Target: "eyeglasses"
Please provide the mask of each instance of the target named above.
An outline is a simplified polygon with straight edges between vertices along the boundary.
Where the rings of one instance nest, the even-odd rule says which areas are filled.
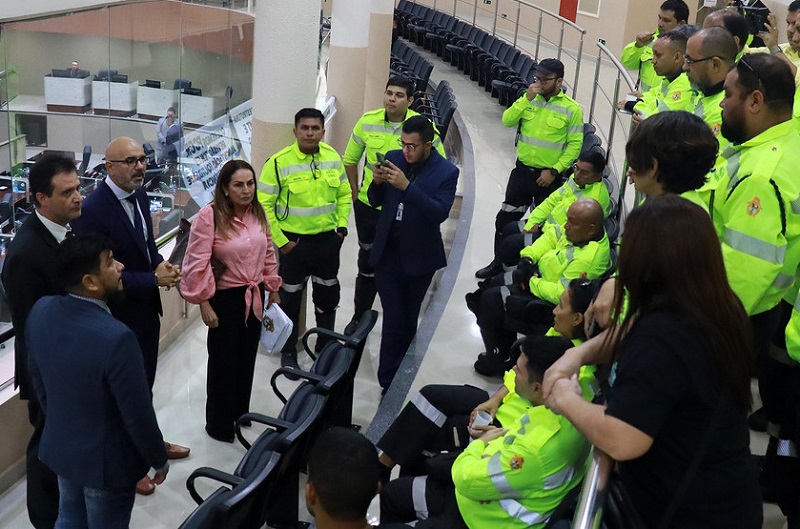
[[[538,82],[542,83],[552,81],[558,79],[558,77],[557,76],[549,77],[545,77],[547,78],[535,76],[534,75],[533,82]]]
[[[118,163],[123,163],[130,167],[132,167],[139,163],[143,165],[147,165],[148,160],[146,156],[139,157],[128,157],[122,160],[106,160],[107,162]]]
[[[683,58],[686,65],[689,66],[699,63],[714,59],[715,58],[722,58],[716,55],[698,59],[692,59],[689,55],[685,54],[684,54]]]
[[[398,143],[402,150],[407,150],[411,152],[415,152],[416,149],[422,145],[423,144],[407,143],[403,142],[402,140],[398,140]]]

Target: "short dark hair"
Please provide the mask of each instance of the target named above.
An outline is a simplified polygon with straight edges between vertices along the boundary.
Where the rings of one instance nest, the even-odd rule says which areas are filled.
[[[73,290],[81,284],[83,277],[87,274],[98,274],[100,270],[102,253],[111,250],[111,244],[105,237],[94,233],[89,233],[67,238],[59,245],[57,255],[61,273],[60,277],[62,286],[69,291]]]
[[[418,133],[420,135],[420,139],[424,142],[429,142],[433,141],[435,133],[433,125],[427,117],[420,115],[409,117],[404,121],[402,127],[402,132],[408,134]]]
[[[527,365],[527,374],[530,380],[541,382],[543,379],[545,371],[557,360],[563,355],[565,351],[574,346],[570,340],[560,336],[541,336],[531,335],[523,338],[520,347],[521,353],[526,355],[528,360]]]
[[[725,63],[732,66],[738,53],[738,49],[735,41],[731,33],[724,28],[714,26],[708,28],[702,29],[698,38],[701,38],[700,51],[705,56],[714,56],[718,57]]]
[[[659,35],[658,39],[664,39],[670,42],[672,46],[682,50],[685,52],[686,46],[687,41],[689,37],[685,31],[680,31],[677,28]]]
[[[171,106],[167,108],[167,112],[173,111],[171,112],[176,113],[176,111],[175,107]]]
[[[308,473],[308,482],[312,484],[326,513],[334,519],[344,521],[356,521],[365,517],[369,505],[378,490],[379,476],[379,464],[377,451],[374,445],[362,435],[350,429],[337,427],[324,432],[317,439],[309,454],[307,467]]]
[[[585,313],[597,292],[597,282],[583,277],[579,277],[571,280],[568,285],[567,289],[571,307],[574,312]]]
[[[40,206],[39,202],[35,194],[42,193],[46,196],[50,197],[55,189],[52,181],[55,175],[65,173],[70,174],[77,171],[75,161],[69,157],[57,154],[45,154],[32,166],[29,175],[29,191],[33,198],[35,206]]]
[[[386,85],[386,89],[390,86],[396,86],[405,89],[407,97],[412,97],[415,91],[415,85],[414,81],[404,76],[391,76]]]
[[[301,119],[306,118],[310,118],[319,119],[324,128],[325,118],[321,111],[315,108],[303,108],[295,114],[294,121],[294,125],[296,128],[299,124]]]
[[[708,124],[701,118],[686,111],[659,112],[641,122],[634,130],[626,146],[626,154],[629,167],[638,172],[649,170],[654,166],[653,160],[658,161],[658,171],[656,178],[666,192],[678,194],[701,187],[706,181],[707,175],[714,165],[719,148],[718,141]]]
[[[714,13],[721,11],[722,22],[724,26],[733,36],[738,38],[739,42],[739,49],[742,49],[746,43],[749,35],[746,19],[734,9],[723,8],[711,12]]]
[[[687,4],[682,0],[666,0],[661,4],[660,9],[662,11],[670,11],[674,12],[676,20],[681,21],[688,21],[689,13],[689,8]]]
[[[594,149],[589,150],[580,153],[578,160],[584,162],[591,164],[595,172],[601,173],[605,170],[606,164],[606,159],[603,153]]]
[[[795,89],[794,78],[788,65],[780,59],[769,54],[757,53],[755,54],[746,54],[737,62],[736,67],[739,78],[738,82],[746,94],[759,90],[764,94],[764,99],[768,106],[777,109],[793,108]]]
[[[795,12],[800,11],[800,0],[793,0],[788,6],[787,10],[790,12],[794,13]]]

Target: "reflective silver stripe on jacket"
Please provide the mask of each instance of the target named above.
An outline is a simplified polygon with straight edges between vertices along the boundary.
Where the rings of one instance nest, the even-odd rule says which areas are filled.
[[[286,177],[292,174],[302,172],[308,172],[331,169],[342,169],[342,163],[337,160],[333,161],[320,161],[315,163],[313,168],[311,163],[303,163],[290,165],[279,169],[279,177]]]
[[[534,99],[530,101],[531,105],[537,107],[545,109],[562,114],[570,118],[571,118],[574,113],[574,111],[556,104],[540,100]]]
[[[357,134],[352,134],[350,139],[360,146],[364,147],[366,145],[363,139],[356,135]]]
[[[741,232],[726,227],[722,240],[732,248],[746,254],[774,264],[782,265],[784,261],[786,249],[786,245],[777,246]]]
[[[785,289],[791,287],[794,283],[795,279],[794,275],[780,273],[773,282],[772,286],[773,286],[779,289]]]
[[[520,493],[513,488],[504,472],[502,468],[500,459],[501,453],[496,451],[490,458],[487,468],[489,477],[492,483],[500,495],[504,498],[519,498],[521,497]]]
[[[278,187],[259,182],[258,187],[259,192],[263,193],[276,195],[280,192]]]
[[[515,206],[505,203],[501,203],[501,211],[506,212],[512,213],[519,212],[524,213],[528,209],[528,205],[520,206]]]
[[[790,202],[792,212],[795,214],[800,214],[800,196]]]
[[[546,149],[563,151],[567,144],[566,142],[556,142],[544,140],[521,134],[519,140],[520,142],[537,147]]]
[[[335,213],[337,205],[336,203],[332,203],[321,206],[309,208],[288,207],[288,215],[296,217],[312,217],[326,214]],[[283,203],[279,205],[283,208]]]
[[[720,156],[727,159],[727,169],[729,181],[727,188],[729,192],[738,182],[739,161],[741,156],[741,151],[732,145],[727,145]]]
[[[575,467],[569,466],[558,472],[551,474],[544,479],[544,490],[552,490],[561,487],[572,479],[575,473]]]
[[[544,523],[548,520],[552,511],[545,514],[538,513],[527,509],[517,500],[508,498],[510,499],[505,499],[499,500],[499,504],[506,513],[512,517],[520,520],[528,526],[532,526],[537,524]]]
[[[424,396],[420,393],[416,393],[418,394],[412,399],[412,403],[420,412],[423,416],[437,426],[441,428],[445,423],[447,416],[439,410]]]
[[[305,287],[306,281],[309,279],[306,276],[301,284],[289,284],[285,282],[280,287],[285,291],[289,293],[294,293],[302,291]]]

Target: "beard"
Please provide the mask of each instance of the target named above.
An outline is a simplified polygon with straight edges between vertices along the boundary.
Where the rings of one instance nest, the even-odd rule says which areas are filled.
[[[740,121],[726,120],[724,114],[723,117],[720,132],[724,138],[734,144],[740,144],[748,140],[744,124]]]

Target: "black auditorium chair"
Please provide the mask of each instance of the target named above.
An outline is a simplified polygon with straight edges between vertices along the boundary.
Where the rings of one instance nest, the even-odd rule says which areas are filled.
[[[430,31],[425,34],[425,47],[429,49],[441,57],[444,52],[444,45],[450,37],[461,35],[462,32],[468,31],[469,25],[467,22],[455,19],[455,23],[451,29],[436,30]]]
[[[503,42],[500,50],[495,57],[486,59],[483,63],[480,73],[479,85],[484,87],[486,92],[491,90],[491,81],[494,80],[495,72],[504,68],[506,69],[511,68],[518,58],[522,55],[520,51],[515,48],[507,42]]]
[[[491,74],[491,80],[486,84],[486,89],[490,91],[492,97],[499,97],[499,104],[505,104],[505,99],[503,96],[507,97],[506,90],[514,80],[518,80],[525,76],[535,67],[536,63],[533,58],[525,54],[520,54],[510,67],[498,65],[493,68]]]
[[[207,467],[197,469],[188,477],[187,486],[193,499],[197,502],[198,506],[181,525],[179,529],[216,529],[222,527],[229,529],[248,529],[261,526],[264,508],[270,492],[277,481],[276,476],[282,454],[269,450],[264,450],[245,455],[243,462],[248,459],[248,469],[247,473],[229,474]],[[195,481],[201,477],[209,478],[227,485],[218,488],[205,499],[195,489]]]

